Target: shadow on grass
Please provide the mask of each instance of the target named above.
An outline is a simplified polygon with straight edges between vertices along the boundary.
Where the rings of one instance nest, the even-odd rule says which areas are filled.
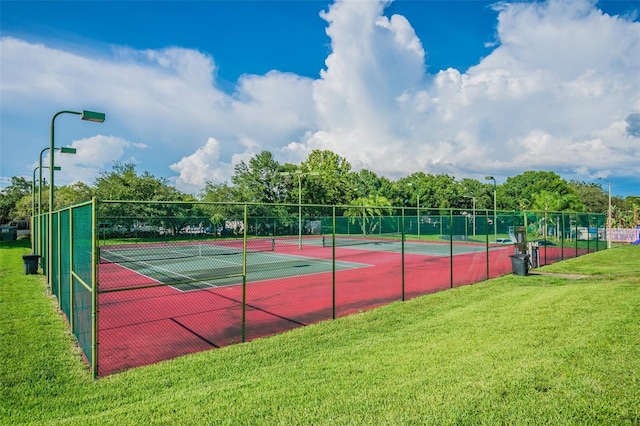
[[[13,241],[0,241],[0,249],[25,248],[31,248],[31,240],[27,238],[23,238]]]

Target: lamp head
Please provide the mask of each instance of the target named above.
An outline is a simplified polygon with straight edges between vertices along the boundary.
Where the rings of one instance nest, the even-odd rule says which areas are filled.
[[[60,152],[66,154],[76,154],[77,150],[76,148],[66,147],[63,147],[59,148]]]
[[[104,113],[97,112],[91,111],[83,110],[81,117],[82,120],[95,122],[102,123],[104,122],[106,117]]]

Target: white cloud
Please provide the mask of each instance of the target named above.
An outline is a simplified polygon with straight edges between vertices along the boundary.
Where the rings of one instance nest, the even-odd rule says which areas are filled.
[[[180,173],[176,180],[176,186],[190,192],[194,193],[203,188],[207,182],[220,183],[225,182],[231,174],[233,170],[233,166],[229,163],[224,163],[220,161],[220,142],[213,138],[209,138],[207,142],[204,146],[197,149],[195,153],[185,157],[176,163],[170,166],[171,170]]]
[[[68,146],[76,149],[76,154],[65,154],[57,151],[54,155],[55,164],[62,169],[56,173],[56,185],[83,182],[92,184],[101,171],[109,170],[114,162],[127,162],[138,163],[135,155],[148,147],[143,144],[130,142],[118,137],[99,135],[75,141]],[[43,166],[48,166],[50,159],[48,152],[43,158]],[[37,167],[38,163],[34,163],[33,168]]]
[[[96,130],[116,135],[100,144],[81,147],[90,160],[79,155],[72,159],[94,175],[114,160],[138,158],[142,168],[162,177],[173,171],[178,189],[196,193],[206,181],[221,182],[230,180],[234,164],[266,149],[283,162],[301,162],[312,149],[329,149],[347,158],[356,169],[364,167],[394,179],[418,171],[453,174],[458,177],[507,176],[531,169],[554,169],[576,177],[611,169],[619,176],[636,176],[640,155],[636,118],[640,112],[640,23],[604,14],[590,1],[551,1],[530,3],[499,3],[496,49],[465,73],[450,68],[429,76],[423,48],[410,23],[411,17],[384,15],[385,1],[337,1],[323,14],[332,48],[316,81],[282,71],[242,76],[233,93],[226,93],[217,86],[215,61],[209,54],[182,48],[138,51],[115,47],[110,55],[95,57],[11,38],[2,38],[2,114],[17,120],[3,120],[3,140],[21,136],[12,126],[38,127],[25,118],[34,107],[43,112],[37,122],[46,122],[51,111],[82,103],[107,112],[107,121],[99,128],[79,127],[89,141]],[[3,158],[18,151],[3,142]],[[127,140],[147,145],[143,155]]]

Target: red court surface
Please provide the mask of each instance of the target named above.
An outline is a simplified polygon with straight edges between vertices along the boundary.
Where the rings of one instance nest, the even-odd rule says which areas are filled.
[[[129,287],[154,284],[153,280],[119,264],[99,264],[98,361],[98,375],[103,376],[187,354],[242,342],[242,284],[229,285],[184,292],[168,286],[113,292],[103,292],[124,283]],[[407,299],[457,286],[474,283],[511,272],[512,245],[479,252],[445,257],[411,254],[404,255],[404,282],[402,273],[403,261],[400,253],[376,251],[353,247],[335,249],[336,260],[363,264],[361,268],[335,271],[335,316],[340,317],[400,300]],[[283,332],[302,326],[333,318],[334,283],[332,271],[315,274],[248,282],[246,286],[246,341]],[[332,248],[304,247],[300,251],[296,245],[280,244],[278,252],[331,260]],[[552,257],[556,251],[549,249],[546,256]],[[564,257],[571,257],[566,251]]]

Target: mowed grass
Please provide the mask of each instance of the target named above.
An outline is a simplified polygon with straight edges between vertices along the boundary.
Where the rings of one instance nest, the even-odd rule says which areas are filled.
[[[30,250],[19,242],[0,246],[0,424],[316,424],[533,424],[640,424],[640,247],[624,246],[559,263],[542,270],[588,276],[579,280],[553,276],[504,277],[427,296],[240,345],[204,352],[106,377],[93,381],[88,371],[41,276],[24,276],[21,255]]]

